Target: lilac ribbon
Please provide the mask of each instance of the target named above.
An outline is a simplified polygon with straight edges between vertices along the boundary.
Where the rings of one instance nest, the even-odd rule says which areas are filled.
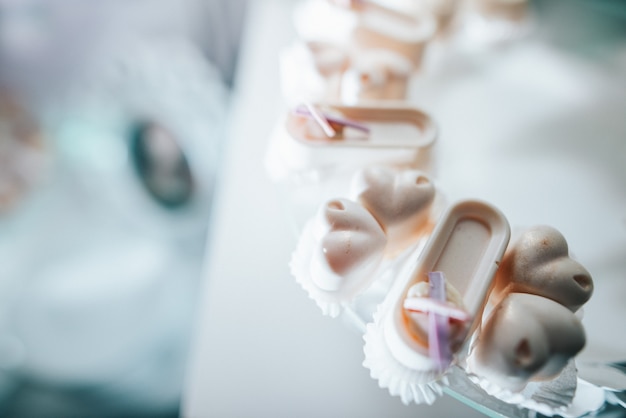
[[[349,119],[343,118],[329,114],[321,112],[319,112],[327,122],[334,123],[344,126],[356,129],[369,134],[370,132],[370,128],[363,124]],[[294,109],[294,113],[298,115],[303,116],[310,117],[315,119],[315,115],[311,113],[307,106],[299,106]]]
[[[452,360],[452,354],[450,348],[450,328],[447,316],[430,312],[428,319],[429,329],[429,356],[437,363],[439,370],[444,370],[449,366]],[[430,289],[429,294],[430,298],[442,302],[446,302],[445,275],[441,272],[428,272]]]

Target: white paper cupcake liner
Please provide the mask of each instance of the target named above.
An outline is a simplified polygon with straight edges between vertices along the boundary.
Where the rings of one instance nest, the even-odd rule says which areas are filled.
[[[433,369],[416,370],[406,367],[395,358],[389,348],[385,337],[384,328],[386,317],[390,310],[385,308],[385,304],[382,304],[374,316],[374,322],[367,325],[367,329],[364,338],[365,342],[364,349],[365,358],[363,365],[370,370],[371,377],[377,380],[380,387],[388,389],[391,395],[400,397],[403,403],[407,405],[413,402],[420,404],[433,404],[443,393],[443,385],[447,385],[447,380],[440,371]],[[424,362],[428,362],[426,356]]]

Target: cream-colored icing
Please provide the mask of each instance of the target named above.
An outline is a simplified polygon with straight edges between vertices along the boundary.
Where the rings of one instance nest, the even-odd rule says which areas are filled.
[[[406,170],[398,171],[384,167],[371,167],[360,172],[354,177],[352,185],[352,194],[378,221],[386,233],[388,240],[387,253],[394,253],[406,247],[408,243],[413,242],[418,235],[423,232],[429,221],[430,210],[435,194],[435,189],[431,180],[422,172],[415,170]]]
[[[321,207],[316,217],[312,233],[317,245],[311,260],[311,280],[322,290],[333,292],[349,290],[366,282],[375,272],[376,268],[382,259],[387,240],[381,227],[371,214],[360,205],[347,199],[336,199],[330,201]]]
[[[529,380],[546,380],[554,377],[565,367],[570,358],[574,357],[585,345],[585,334],[581,323],[572,312],[562,305],[550,299],[535,295],[520,293],[512,293],[494,309],[489,318],[483,325],[468,362],[468,367],[470,371],[503,388],[514,391],[521,390]]]
[[[493,295],[498,299],[502,299],[508,292],[519,292],[535,294],[549,298],[575,311],[588,301],[593,292],[593,281],[588,271],[578,262],[570,258],[566,241],[559,231],[549,226],[536,226],[525,231],[512,247],[506,253],[496,277],[496,282]]]

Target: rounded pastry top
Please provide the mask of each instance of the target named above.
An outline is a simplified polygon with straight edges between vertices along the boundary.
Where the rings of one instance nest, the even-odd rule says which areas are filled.
[[[585,333],[582,325],[575,315],[564,306],[548,298],[524,293],[512,293],[495,307],[487,321],[483,325],[468,362],[470,371],[503,388],[515,391],[523,389],[529,380],[546,380],[558,375],[570,359],[576,355],[585,346]]]
[[[494,290],[494,296],[500,300],[505,297],[508,292],[521,292],[535,294],[549,298],[575,311],[588,301],[593,292],[593,283],[590,273],[578,262],[569,257],[568,244],[560,232],[550,226],[536,226],[525,231],[511,248],[507,251],[496,277],[496,284]]]
[[[431,179],[419,170],[396,170],[381,166],[367,168],[356,174],[352,182],[352,194],[374,217],[379,223],[387,235],[389,243],[388,252],[394,252],[406,247],[408,243],[415,241],[417,235],[425,230],[430,218],[430,211],[435,195],[435,188]]]
[[[386,236],[378,223],[370,213],[360,205],[347,199],[335,199],[328,202],[321,207],[315,219],[313,234],[317,246],[311,261],[311,279],[320,289],[333,292],[340,291],[352,291],[357,287],[367,284],[381,261],[386,243]]]

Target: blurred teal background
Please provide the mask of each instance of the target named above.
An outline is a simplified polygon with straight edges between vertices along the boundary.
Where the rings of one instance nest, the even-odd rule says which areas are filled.
[[[83,0],[0,1],[0,258],[0,416],[53,417],[177,416],[203,263],[204,246],[211,212],[213,191],[229,110],[229,98],[246,6],[245,1],[187,0],[117,0],[102,2]]]

